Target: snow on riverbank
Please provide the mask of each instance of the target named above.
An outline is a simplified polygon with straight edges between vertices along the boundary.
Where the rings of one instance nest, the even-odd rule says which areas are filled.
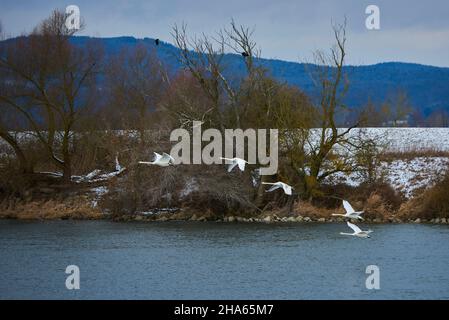
[[[449,158],[439,157],[429,158],[419,157],[409,161],[397,160],[391,162],[387,167],[388,173],[386,177],[387,180],[395,189],[403,192],[408,199],[413,196],[414,191],[422,188],[426,188],[434,185],[435,181],[445,173],[449,166]]]
[[[411,198],[416,190],[433,186],[435,182],[435,180],[442,176],[449,168],[449,158],[443,157],[419,157],[408,160],[394,160],[390,162],[382,162],[378,172],[379,175],[383,175],[385,179],[394,189],[403,193],[407,198]],[[364,180],[356,173],[346,175],[342,173],[334,175],[331,181],[334,183],[345,183],[352,186],[357,186]]]
[[[93,193],[94,197],[91,203],[94,208],[98,206],[98,202],[100,201],[103,196],[109,192],[109,190],[107,187],[103,186],[98,186],[100,187],[96,187],[89,190]]]

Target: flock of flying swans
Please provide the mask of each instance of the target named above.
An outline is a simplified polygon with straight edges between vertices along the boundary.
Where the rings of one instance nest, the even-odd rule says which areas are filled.
[[[150,165],[155,165],[163,167],[174,165],[174,158],[165,152],[161,155],[158,153],[154,152],[155,156],[153,162],[143,161],[139,161],[139,164]],[[349,202],[343,199],[343,206],[346,212],[345,214],[332,214],[332,216],[340,216],[347,219],[364,220],[360,215],[365,211],[355,211]],[[348,221],[347,222],[348,227],[352,229],[354,233],[348,233],[340,232],[341,235],[355,236],[361,238],[370,238],[370,234],[373,230],[361,230],[358,226]],[[242,172],[245,170],[245,166],[248,162],[243,159],[235,157],[236,158],[228,158],[220,157],[220,159],[225,160],[229,164],[227,172],[231,172],[237,166]],[[261,183],[265,185],[271,185],[272,187],[265,192],[271,192],[281,188],[286,195],[291,196],[292,194],[293,187],[283,182],[279,181],[274,183],[266,182]],[[116,157],[116,168],[120,166],[118,163],[118,159]]]

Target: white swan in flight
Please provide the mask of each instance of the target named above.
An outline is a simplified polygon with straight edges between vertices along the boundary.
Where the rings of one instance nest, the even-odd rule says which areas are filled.
[[[155,152],[154,153],[155,156],[153,161],[151,162],[139,161],[139,164],[152,165],[157,165],[162,167],[166,167],[170,165],[171,163],[173,166],[174,162],[174,158],[168,154],[166,153],[164,153],[161,155]]]
[[[362,238],[370,238],[369,234],[372,233],[372,230],[363,231],[357,226],[356,225],[349,222],[347,222],[347,225],[355,232],[351,233],[346,233],[340,232],[341,235],[345,235],[354,236]]]
[[[234,168],[234,167],[238,166],[238,168],[242,171],[244,171],[245,167],[245,163],[249,163],[243,159],[239,158],[228,158],[220,157],[220,159],[225,160],[232,163],[229,164],[228,171],[229,172],[231,172]]]
[[[268,190],[265,192],[271,192],[277,189],[282,188],[285,194],[290,195],[292,195],[292,190],[293,188],[289,185],[285,183],[279,181],[275,183],[263,182],[262,183],[262,184],[267,185],[272,185],[272,187]]]
[[[346,211],[346,213],[344,214],[332,214],[332,216],[340,216],[351,219],[355,219],[364,220],[360,215],[365,211],[355,211],[348,201],[344,200],[343,201],[343,205]]]

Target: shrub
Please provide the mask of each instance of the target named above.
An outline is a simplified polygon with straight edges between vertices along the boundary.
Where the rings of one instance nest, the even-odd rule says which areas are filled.
[[[133,214],[139,211],[148,211],[160,208],[173,207],[178,207],[201,214],[208,209],[214,216],[222,216],[231,212],[251,212],[255,209],[251,201],[254,193],[249,172],[236,171],[229,174],[223,166],[196,165],[190,166],[178,166],[162,168],[154,166],[137,166],[130,169],[127,175],[120,178],[115,184],[111,185],[111,190],[101,202],[101,206],[116,214]]]
[[[314,199],[313,204],[319,206],[323,206],[329,208],[335,208],[341,206],[341,199],[345,199],[351,202],[357,203],[362,206],[371,196],[376,195],[384,202],[386,207],[391,211],[396,211],[405,200],[402,195],[393,189],[388,183],[380,182],[375,182],[373,183],[364,183],[357,187],[353,187],[345,184],[333,185],[326,185],[322,186],[321,190],[324,196]]]
[[[449,217],[449,171],[436,185],[429,189],[424,192],[422,199],[423,200],[422,211],[423,215],[427,215],[429,217]]]

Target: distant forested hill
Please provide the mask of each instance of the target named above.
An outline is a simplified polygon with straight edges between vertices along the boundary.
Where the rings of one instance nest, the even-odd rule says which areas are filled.
[[[399,90],[405,92],[414,108],[427,115],[436,110],[444,110],[449,111],[449,68],[443,68],[416,64],[395,62],[387,62],[374,65],[362,66],[346,66],[346,72],[350,81],[350,88],[346,98],[346,105],[356,108],[366,103],[368,99],[374,102],[381,102]],[[91,40],[95,40],[101,42],[105,49],[106,56],[113,55],[119,52],[124,48],[134,46],[139,43],[155,48],[160,59],[172,72],[181,68],[176,58],[179,50],[171,44],[161,41],[160,45],[156,47],[154,40],[150,38],[138,39],[131,37],[99,38],[80,37],[73,37],[72,42],[83,47]],[[274,77],[290,84],[298,86],[307,93],[313,96],[316,92],[309,75],[307,65],[300,63],[269,59],[260,59],[259,63],[266,67]],[[243,56],[228,53],[225,58],[227,69],[227,74],[237,78],[244,74]]]

